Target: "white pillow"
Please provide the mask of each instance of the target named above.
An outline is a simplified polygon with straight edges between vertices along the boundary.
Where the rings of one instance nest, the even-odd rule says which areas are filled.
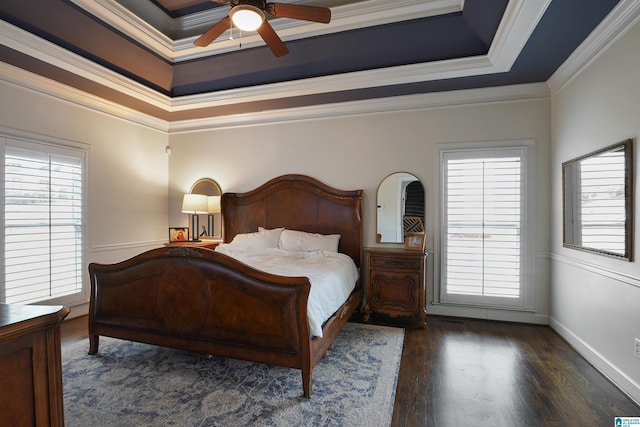
[[[236,248],[256,249],[277,248],[278,246],[280,235],[283,229],[279,229],[267,230],[261,227],[260,227],[258,232],[237,234],[229,244],[230,245]]]
[[[280,236],[279,246],[281,249],[293,251],[312,251],[323,250],[337,253],[340,236],[339,234],[325,235],[285,229],[282,232]]]
[[[270,248],[277,248],[278,246],[281,234],[285,228],[266,229],[262,227],[258,227],[258,232],[264,235],[265,239],[267,239]]]

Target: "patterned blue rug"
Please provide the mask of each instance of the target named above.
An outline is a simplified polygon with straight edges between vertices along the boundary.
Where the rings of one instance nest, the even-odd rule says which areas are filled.
[[[404,329],[348,323],[335,340],[333,350],[314,367],[311,400],[303,397],[300,371],[255,363],[215,357],[208,359],[203,355],[143,344],[101,337],[99,356],[87,356],[88,340],[64,346],[62,351],[65,423],[66,427],[135,426],[327,426],[373,427],[390,425],[404,334]]]

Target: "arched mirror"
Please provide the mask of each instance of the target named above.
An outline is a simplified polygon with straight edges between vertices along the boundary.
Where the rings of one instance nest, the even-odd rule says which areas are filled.
[[[200,237],[213,237],[221,235],[220,206],[220,198],[222,194],[221,188],[217,182],[210,178],[201,178],[194,183],[190,190],[190,194],[197,194],[207,196],[207,208],[206,221],[197,221],[201,224],[207,224],[205,225],[201,225],[198,233]],[[206,215],[200,215],[201,220]]]
[[[378,187],[377,196],[377,235],[376,242],[383,243],[404,243],[405,232],[424,232],[425,210],[425,201],[424,188],[419,179],[410,173],[398,172],[387,176]]]

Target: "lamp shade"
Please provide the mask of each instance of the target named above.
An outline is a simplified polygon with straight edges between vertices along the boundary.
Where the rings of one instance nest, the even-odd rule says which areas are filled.
[[[185,194],[183,198],[182,209],[182,213],[197,214],[204,214],[208,213],[208,203],[206,195],[194,194]]]
[[[244,31],[254,31],[260,27],[266,18],[263,12],[255,6],[247,5],[237,5],[230,10],[229,15],[235,26]]]
[[[219,196],[210,196],[207,198],[208,202],[208,213],[210,214],[219,213],[221,210],[220,203],[221,197]]]

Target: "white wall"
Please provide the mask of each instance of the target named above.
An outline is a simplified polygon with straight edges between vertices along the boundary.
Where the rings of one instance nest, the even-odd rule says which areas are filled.
[[[167,240],[168,160],[165,150],[168,140],[166,133],[146,127],[4,82],[0,82],[0,129],[37,138],[41,135],[58,140],[89,144],[88,170],[89,178],[87,191],[88,209],[86,218],[88,237],[86,244],[87,262],[111,262],[120,261],[152,247],[158,246]],[[71,318],[86,311],[86,305],[72,307]]]
[[[551,325],[594,364],[638,401],[640,401],[640,359],[634,357],[634,338],[640,338],[640,266],[638,262],[639,246],[636,232],[634,249],[636,261],[627,262],[569,249],[562,247],[562,192],[561,163],[589,152],[629,138],[637,139],[640,131],[640,23],[636,25],[568,84],[552,97],[552,148],[551,152],[552,196],[551,247],[552,251],[551,276]],[[635,225],[639,224],[640,210],[636,202]],[[635,197],[638,201],[637,179]]]
[[[225,192],[240,192],[250,190],[276,176],[291,173],[306,174],[337,188],[364,190],[364,246],[375,246],[376,226],[376,193],[379,183],[389,174],[400,171],[414,174],[425,185],[427,247],[434,248],[434,215],[437,201],[434,196],[436,183],[434,172],[436,144],[451,142],[534,139],[537,165],[535,216],[536,231],[535,305],[535,313],[430,306],[427,310],[433,313],[464,315],[483,318],[500,318],[544,323],[548,322],[548,283],[549,175],[548,171],[550,110],[548,98],[532,100],[438,108],[372,115],[320,119],[297,122],[203,131],[170,135],[172,154],[170,163],[169,218],[171,225],[187,225],[187,215],[179,213],[182,196],[199,177],[215,178]],[[430,288],[428,302],[433,293]]]

